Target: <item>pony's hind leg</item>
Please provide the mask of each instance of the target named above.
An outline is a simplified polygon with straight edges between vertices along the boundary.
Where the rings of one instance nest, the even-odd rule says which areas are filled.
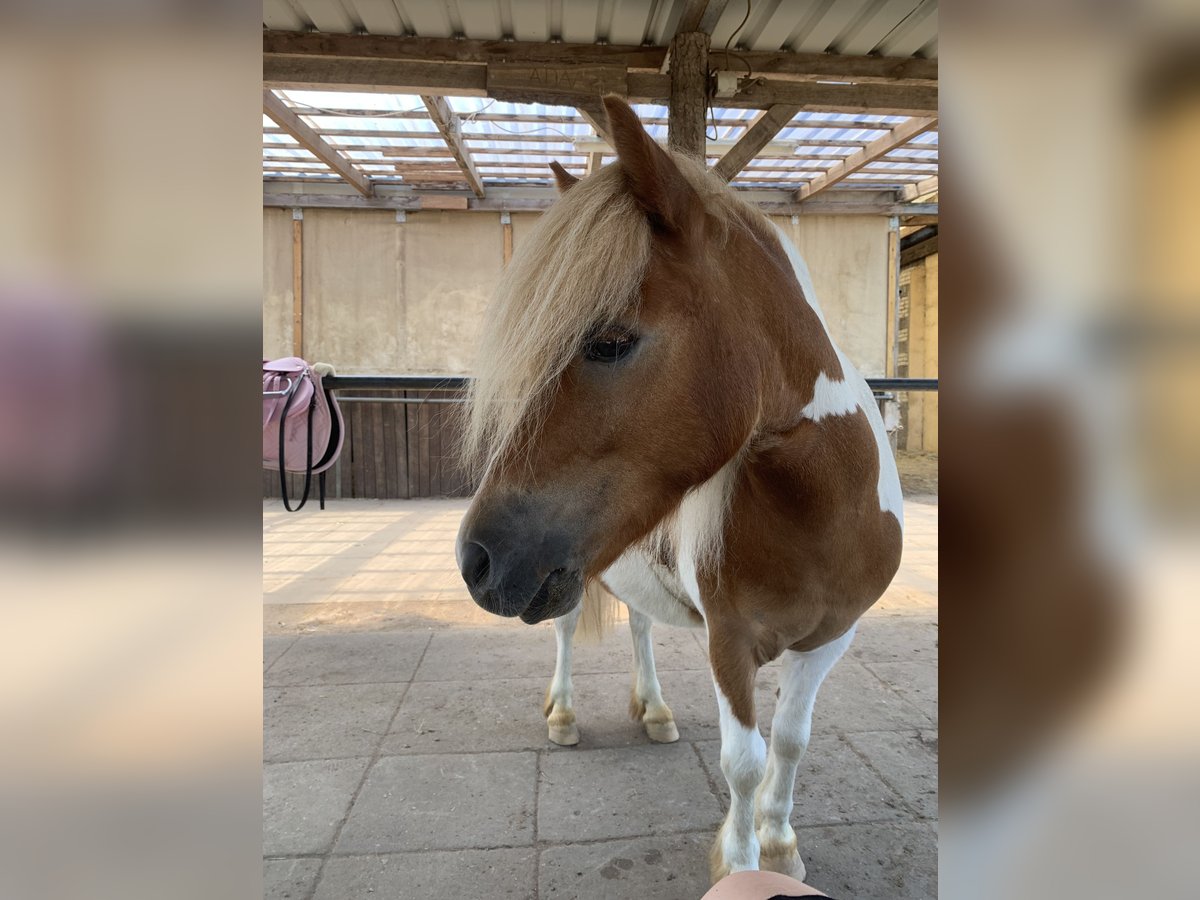
[[[815,650],[806,652],[784,651],[779,697],[774,717],[766,772],[755,797],[757,833],[760,845],[760,867],[804,880],[805,868],[798,851],[796,835],[790,821],[793,804],[793,789],[798,765],[809,743],[814,702],[821,683],[850,644],[855,631],[853,627],[845,635]]]
[[[572,661],[573,639],[580,615],[580,607],[576,606],[574,610],[554,620],[557,650],[555,673],[545,696],[544,713],[547,718],[549,740],[559,745],[570,746],[579,743],[579,735],[573,704],[571,671]]]
[[[635,681],[631,692],[630,709],[631,718],[642,722],[650,739],[657,742],[668,743],[678,741],[679,735],[671,711],[662,698],[660,684],[656,673],[651,636],[652,619],[631,607],[629,611],[629,622],[633,639],[635,663]]]

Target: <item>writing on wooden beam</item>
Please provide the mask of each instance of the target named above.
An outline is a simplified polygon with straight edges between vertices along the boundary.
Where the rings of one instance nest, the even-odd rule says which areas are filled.
[[[564,99],[601,96],[610,93],[627,95],[626,69],[622,66],[600,65],[578,65],[570,67],[493,63],[487,66],[487,92],[490,97],[507,102],[547,103],[547,98],[560,97]]]

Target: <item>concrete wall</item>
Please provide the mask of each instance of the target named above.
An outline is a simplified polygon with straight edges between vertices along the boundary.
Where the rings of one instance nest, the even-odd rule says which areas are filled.
[[[303,216],[304,357],[331,363],[343,374],[470,373],[479,320],[502,269],[503,233],[498,214],[451,211],[410,213],[402,225],[391,211],[308,209]],[[887,219],[877,216],[805,217],[794,226],[787,216],[777,220],[806,257],[823,310],[836,340],[865,375],[884,375],[886,337]],[[292,211],[264,208],[264,356],[278,358],[292,353]],[[514,245],[518,249],[537,219],[537,213],[512,214]]]

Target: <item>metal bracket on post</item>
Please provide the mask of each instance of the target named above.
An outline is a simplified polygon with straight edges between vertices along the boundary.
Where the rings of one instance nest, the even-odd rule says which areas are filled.
[[[797,214],[792,214],[790,218],[791,218],[791,224],[796,227],[799,224],[800,216]]]
[[[397,210],[395,214],[395,221],[399,224],[405,223],[407,219],[407,215],[405,210]]]
[[[503,225],[507,225],[511,224],[511,215],[509,211],[501,211],[500,216],[500,223]]]
[[[303,209],[299,208],[292,208],[292,219],[296,221],[302,221],[304,217]]]

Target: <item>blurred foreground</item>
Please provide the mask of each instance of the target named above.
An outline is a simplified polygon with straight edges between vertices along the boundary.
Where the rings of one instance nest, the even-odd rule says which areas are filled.
[[[1200,422],[1200,37],[1194,4],[1108,5],[982,5],[948,11],[943,26],[942,318],[944,582],[942,897],[1194,897],[1189,858],[1200,842],[1195,813],[1200,794],[1197,619]],[[256,7],[239,22],[214,20],[226,7],[141,6],[127,28],[122,8],[62,3],[30,20],[0,22],[0,163],[0,510],[7,647],[3,662],[0,896],[254,896],[259,889],[259,632],[257,400],[234,385],[253,384],[260,300],[260,24]]]

